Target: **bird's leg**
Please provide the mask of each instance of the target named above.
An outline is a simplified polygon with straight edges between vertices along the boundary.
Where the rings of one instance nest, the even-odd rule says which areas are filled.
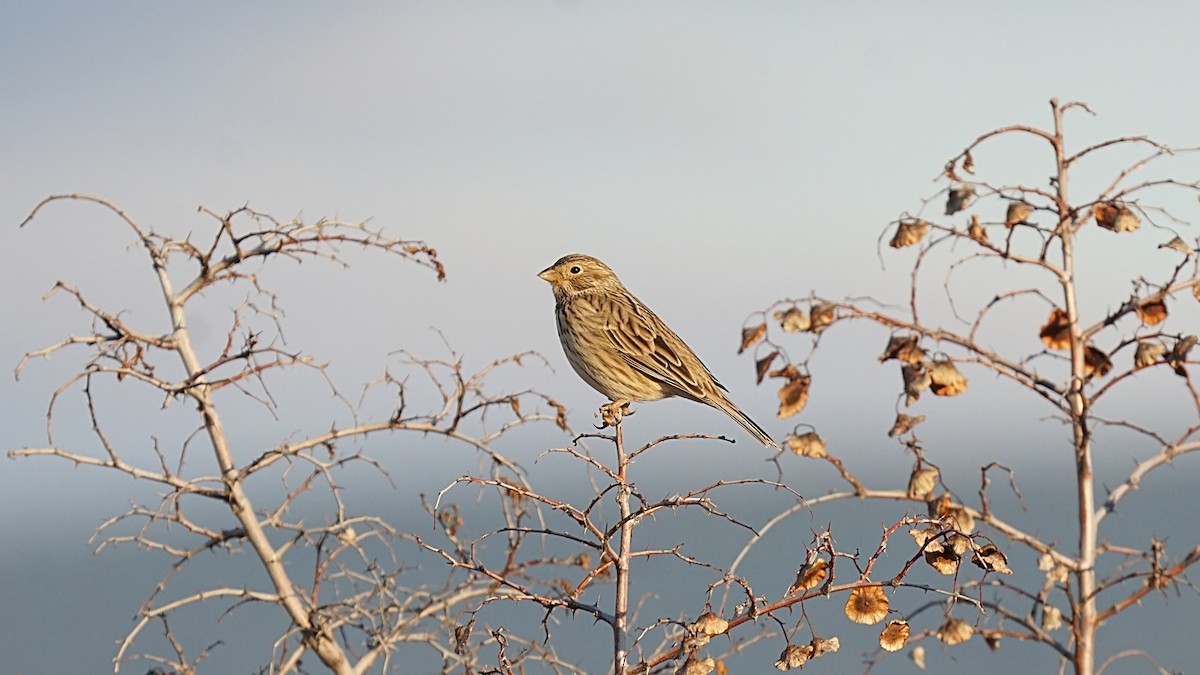
[[[600,407],[598,414],[601,418],[602,422],[601,428],[618,425],[623,417],[631,415],[635,412],[629,408],[630,400],[621,400],[613,401]]]

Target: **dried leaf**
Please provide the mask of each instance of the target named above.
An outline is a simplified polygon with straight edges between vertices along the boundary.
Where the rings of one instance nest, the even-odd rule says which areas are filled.
[[[1091,345],[1087,345],[1084,353],[1085,371],[1088,376],[1095,376],[1102,377],[1108,374],[1111,370],[1113,366],[1111,360],[1107,354],[1101,350]]]
[[[1167,318],[1168,312],[1165,302],[1165,299],[1161,296],[1156,296],[1142,301],[1136,306],[1135,311],[1137,315],[1144,325],[1149,326],[1157,325]]]
[[[1012,574],[1012,570],[1007,565],[1007,557],[994,545],[990,544],[981,548],[973,554],[972,563],[986,571],[992,571],[1003,574]]]
[[[964,534],[969,534],[974,530],[975,524],[973,516],[960,504],[955,503],[949,493],[944,493],[941,497],[929,503],[930,516],[944,521],[948,527]]]
[[[889,604],[886,594],[880,586],[867,586],[854,589],[850,594],[845,606],[845,614],[851,620],[857,623],[870,625],[877,623],[885,618],[889,609]]]
[[[889,244],[893,248],[900,248],[910,246],[919,243],[928,232],[930,227],[929,223],[921,219],[914,219],[912,220],[904,220],[899,223],[896,231]]]
[[[1158,248],[1167,248],[1182,253],[1186,256],[1190,256],[1194,253],[1194,249],[1181,238],[1177,235],[1173,239],[1166,243],[1158,245]]]
[[[937,631],[936,636],[945,644],[950,646],[960,644],[971,638],[974,632],[974,628],[966,622],[960,619],[954,618],[949,618]]]
[[[1022,201],[1014,201],[1009,203],[1006,214],[1005,223],[1006,227],[1011,228],[1018,224],[1022,224],[1026,222],[1029,217],[1034,211],[1034,207],[1026,202]]]
[[[898,651],[904,647],[910,635],[910,627],[907,621],[899,620],[891,620],[881,634],[879,640],[880,646],[887,651],[892,652]]]
[[[878,359],[881,363],[891,359],[896,359],[906,363],[913,364],[921,363],[925,356],[924,350],[920,348],[917,335],[892,335],[884,351]]]
[[[1039,335],[1044,344],[1051,349],[1064,350],[1070,348],[1070,325],[1066,311],[1056,307],[1052,311],[1046,324],[1042,326]]]
[[[781,420],[801,412],[807,403],[808,391],[811,382],[811,378],[807,376],[800,376],[790,380],[777,393],[780,403],[777,415]]]
[[[961,211],[967,207],[975,196],[975,187],[970,184],[960,184],[953,187],[949,190],[945,210],[945,215],[952,215]]]
[[[820,334],[824,329],[833,324],[836,317],[835,314],[836,307],[830,303],[824,303],[813,306],[810,311],[810,330],[814,333]]]
[[[907,491],[907,496],[912,499],[924,499],[934,491],[939,473],[938,469],[931,467],[923,467],[925,468],[916,469],[911,473]]]
[[[968,386],[968,380],[963,376],[949,359],[940,359],[930,365],[929,370],[930,383],[929,388],[936,396],[955,396],[966,390]]]
[[[819,436],[815,431],[810,431],[803,434],[789,434],[785,439],[785,443],[789,449],[797,455],[817,459],[822,459],[827,457],[826,446],[826,441]]]
[[[810,319],[804,311],[797,307],[793,306],[786,310],[774,313],[774,318],[779,321],[782,329],[786,332],[803,332],[809,330],[811,324]]]
[[[768,372],[772,363],[780,354],[779,350],[773,350],[771,353],[755,362],[756,374],[756,384],[761,384]]]
[[[755,344],[765,336],[767,331],[767,326],[765,322],[754,326],[743,327],[741,337],[741,344],[738,351],[738,355],[742,353],[747,349]]]
[[[909,530],[909,534],[914,540],[919,549],[939,551],[943,550],[943,546],[937,537],[937,530],[930,528],[913,528]]]
[[[962,169],[969,174],[973,174],[975,166],[973,157],[969,151],[966,151],[963,156]]]
[[[994,652],[1000,648],[1003,635],[1000,630],[987,630],[982,631],[982,635],[989,649]]]
[[[913,428],[925,420],[925,415],[911,416],[902,413],[898,413],[892,428],[888,433],[888,437],[894,437],[902,435],[909,432]]]
[[[1138,369],[1152,365],[1158,361],[1160,357],[1167,353],[1166,345],[1160,341],[1145,340],[1139,342],[1134,357],[1134,367]]]
[[[471,634],[476,620],[473,617],[468,623],[456,626],[454,630],[455,642],[454,652],[459,655],[463,655],[468,651]]]

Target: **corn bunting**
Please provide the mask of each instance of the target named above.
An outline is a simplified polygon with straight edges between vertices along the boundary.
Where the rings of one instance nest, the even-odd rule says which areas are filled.
[[[728,398],[723,387],[689,347],[648,308],[625,288],[611,269],[599,260],[585,255],[573,254],[562,257],[538,276],[551,284],[556,301],[556,321],[561,344],[571,366],[584,381],[613,402],[606,407],[605,420],[625,414],[629,403],[679,396],[722,410],[768,447],[779,448],[775,441]]]

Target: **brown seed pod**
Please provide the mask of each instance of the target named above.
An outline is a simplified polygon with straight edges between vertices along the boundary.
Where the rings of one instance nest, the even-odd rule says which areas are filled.
[[[956,573],[961,559],[960,556],[949,550],[944,550],[932,551],[927,548],[924,554],[925,561],[942,575],[952,575]]]
[[[836,653],[840,648],[840,639],[836,637],[828,638],[814,637],[810,643],[813,651],[811,658],[817,658],[828,653]]]
[[[961,184],[952,187],[948,193],[945,211],[945,215],[952,215],[961,211],[967,207],[975,196],[975,187],[970,184]]]
[[[903,435],[925,420],[925,415],[911,416],[902,413],[898,413],[892,428],[888,433],[889,438]]]
[[[1158,248],[1167,248],[1182,253],[1186,256],[1190,256],[1194,253],[1194,249],[1181,238],[1177,235],[1171,241],[1158,245]]]
[[[893,248],[900,248],[910,246],[919,243],[925,236],[928,232],[930,227],[929,223],[921,219],[914,219],[910,220],[903,220],[899,222],[897,229],[889,244]]]
[[[1041,327],[1039,335],[1044,344],[1051,349],[1064,350],[1070,348],[1070,325],[1066,312],[1058,308],[1054,308],[1051,313],[1045,325]]]
[[[968,231],[968,236],[975,241],[982,243],[988,243],[988,236],[986,230],[982,225],[978,216],[973,214],[971,217],[971,222]]]
[[[773,350],[771,353],[755,362],[756,378],[756,384],[761,384],[768,373],[773,362],[780,354],[779,350]]]
[[[801,412],[807,403],[808,391],[811,381],[811,377],[800,375],[789,380],[787,384],[783,385],[777,393],[780,404],[776,415],[782,420]]]
[[[780,655],[779,659],[774,664],[775,668],[781,671],[785,671],[803,666],[812,654],[812,647],[809,645],[789,645]]]
[[[799,308],[794,306],[785,310],[774,313],[774,318],[779,321],[782,329],[786,332],[803,332],[809,330],[811,324],[809,316]]]
[[[1093,214],[1098,225],[1103,228],[1118,233],[1135,231],[1140,227],[1140,218],[1126,205],[1114,202],[1096,204],[1093,208]]]
[[[1003,552],[999,550],[994,544],[989,544],[974,552],[972,563],[986,571],[992,571],[1003,574],[1012,574],[1012,570],[1007,565],[1007,559]]]
[[[954,365],[950,359],[940,359],[933,362],[929,368],[929,375],[931,380],[930,389],[936,396],[956,396],[967,389],[968,381]]]
[[[966,622],[960,619],[954,618],[950,618],[939,628],[936,634],[937,638],[945,644],[950,646],[960,644],[971,638],[974,632],[974,628]]]
[[[907,621],[899,620],[891,620],[881,634],[879,640],[880,646],[887,651],[892,652],[898,651],[905,646],[910,634],[910,627]]]
[[[1166,357],[1166,361],[1180,377],[1187,377],[1188,374],[1186,366],[1187,358],[1188,354],[1200,339],[1195,334],[1189,334],[1177,340],[1170,353]]]
[[[901,369],[906,397],[906,405],[911,405],[918,400],[922,392],[929,388],[932,383],[932,379],[927,368],[923,364],[904,364]]]
[[[1034,207],[1026,202],[1022,201],[1014,201],[1009,203],[1006,213],[1005,223],[1006,227],[1011,228],[1018,224],[1025,223],[1029,217],[1034,211]]]
[[[809,590],[821,584],[827,576],[828,562],[822,558],[818,558],[811,564],[805,564],[798,570],[796,579],[789,591],[791,593],[801,590]]]
[[[870,625],[877,623],[885,618],[889,609],[888,599],[882,588],[878,586],[867,586],[854,589],[850,594],[845,606],[845,614],[851,620],[857,623]]]
[[[708,635],[718,635],[724,633],[728,628],[728,622],[719,616],[710,611],[703,614],[693,623],[692,628],[697,633]]]
[[[1113,366],[1111,360],[1107,354],[1101,350],[1091,345],[1087,345],[1084,353],[1085,371],[1088,376],[1095,376],[1102,377],[1108,374],[1111,370]]]
[[[818,459],[826,458],[828,455],[826,451],[826,442],[814,431],[810,431],[803,434],[789,434],[785,439],[785,443],[791,451],[800,456]]]
[[[985,630],[981,633],[990,650],[994,652],[1000,648],[1001,642],[1003,635],[999,630]]]
[[[710,657],[704,658],[700,658],[693,652],[688,657],[686,661],[675,671],[675,675],[707,675],[715,670],[716,666],[715,660]]]
[[[738,354],[742,353],[747,349],[755,344],[765,336],[767,331],[767,326],[765,322],[763,323],[742,328],[741,337],[741,343],[738,350]]]
[[[925,353],[918,343],[919,338],[915,335],[892,335],[884,351],[878,359],[881,363],[892,359],[896,359],[909,364],[921,363],[925,357]]]
[[[815,333],[819,334],[826,328],[834,323],[836,316],[836,307],[830,303],[823,303],[818,305],[814,305],[810,310],[810,330]]]
[[[1168,312],[1163,296],[1159,295],[1139,302],[1135,309],[1137,315],[1144,325],[1149,326],[1157,325],[1167,318]]]

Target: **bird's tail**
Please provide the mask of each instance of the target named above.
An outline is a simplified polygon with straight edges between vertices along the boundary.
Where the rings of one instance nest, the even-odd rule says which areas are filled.
[[[779,449],[778,445],[769,434],[726,397],[722,397],[710,404],[724,412],[750,433],[765,446],[770,448]]]

